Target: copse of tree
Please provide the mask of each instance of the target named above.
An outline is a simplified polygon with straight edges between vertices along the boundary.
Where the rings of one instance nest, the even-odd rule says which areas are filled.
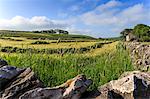
[[[56,31],[54,30],[42,30],[41,33],[47,33],[52,34],[56,34]]]
[[[31,31],[34,33],[43,33],[56,34],[69,34],[69,32],[64,30],[59,29],[55,29],[53,30],[52,28],[51,30],[47,30],[37,31]]]
[[[67,31],[62,30],[58,30],[59,34],[69,34],[69,32]]]
[[[132,29],[125,29],[120,33],[122,38],[124,38],[125,39],[127,35],[130,35],[130,38],[132,34],[133,36],[131,37],[137,37],[135,38],[139,41],[148,41],[149,43],[150,39],[150,26],[143,24],[138,24]]]
[[[138,37],[140,41],[150,41],[150,26],[142,24],[139,24],[135,26],[133,30],[133,34]]]
[[[48,33],[52,34],[56,34],[57,32],[54,30],[49,30]]]
[[[31,31],[34,33],[42,33],[39,31]]]

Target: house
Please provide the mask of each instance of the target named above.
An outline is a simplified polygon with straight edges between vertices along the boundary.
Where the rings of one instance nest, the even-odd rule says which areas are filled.
[[[133,41],[137,40],[137,37],[131,33],[130,33],[126,35],[126,41],[129,41],[127,42],[132,41]]]

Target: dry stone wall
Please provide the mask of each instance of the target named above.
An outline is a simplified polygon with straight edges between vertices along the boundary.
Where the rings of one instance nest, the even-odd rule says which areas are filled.
[[[127,49],[128,48],[130,52],[130,56],[132,60],[134,66],[138,68],[137,69],[148,71],[150,66],[150,45],[137,42],[130,42],[126,43],[126,45]]]

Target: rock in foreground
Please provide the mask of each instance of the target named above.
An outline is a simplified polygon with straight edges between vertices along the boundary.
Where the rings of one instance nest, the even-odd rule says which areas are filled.
[[[10,81],[11,82],[7,84],[6,82],[6,85],[5,89],[1,91],[1,98],[4,99],[16,99],[25,92],[38,87],[42,87],[42,83],[38,80],[33,71],[29,68],[26,69],[16,77]]]
[[[79,99],[82,94],[83,93],[85,92],[87,88],[91,85],[92,81],[90,79],[86,79],[86,76],[84,75],[79,75],[74,78],[69,80],[65,83],[59,86],[52,88],[44,88],[44,87],[41,81],[39,80],[38,79],[35,74],[32,70],[31,68],[22,69],[12,66],[8,66],[7,62],[3,60],[0,60],[0,95],[0,99],[37,99],[74,99]]]
[[[8,65],[8,64],[5,60],[1,59],[0,60],[0,67],[2,67]]]
[[[111,81],[108,83],[104,85],[99,88],[100,95],[95,98],[100,99],[150,99],[150,73],[135,71],[131,72],[125,73],[117,80]]]
[[[18,75],[24,70],[22,69],[20,69],[13,66],[4,66],[0,68],[0,91],[14,78]]]
[[[78,75],[78,76],[70,80],[69,80],[65,83],[59,86],[52,88],[37,88],[29,91],[24,94],[19,98],[21,99],[78,99],[80,98],[82,93],[86,91],[86,90],[92,82],[90,79],[86,79],[85,75]]]

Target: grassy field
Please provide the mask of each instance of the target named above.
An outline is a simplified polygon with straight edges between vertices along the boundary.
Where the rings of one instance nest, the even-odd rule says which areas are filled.
[[[65,54],[64,56],[60,56],[59,54],[50,55],[44,54],[34,54],[30,53],[22,54],[1,53],[0,56],[1,57],[7,60],[11,65],[20,67],[24,68],[27,67],[31,67],[42,81],[43,81],[45,85],[51,87],[56,86],[75,76],[79,74],[84,74],[91,78],[94,82],[90,89],[94,89],[103,84],[111,80],[116,79],[125,71],[133,70],[131,63],[130,58],[127,52],[127,51],[120,47],[116,48],[118,49],[115,49],[109,53],[109,48],[108,51],[104,50],[101,52],[96,51],[92,54],[91,52],[84,54]]]
[[[64,42],[65,43],[61,43],[61,40],[58,44],[56,40],[28,40],[24,38],[18,38],[14,37],[16,38],[13,37],[13,41],[10,39],[0,39],[0,46],[2,47],[9,46],[23,48],[35,48],[39,49],[52,48],[77,48],[84,47],[95,44],[96,43],[100,41],[88,41],[82,42],[78,41],[74,42],[75,41],[69,42],[66,41],[66,43]],[[31,44],[37,41],[44,41],[50,43],[48,44]],[[14,41],[16,40],[23,40],[21,41]],[[102,40],[101,42],[103,42]]]
[[[43,40],[39,39],[39,40],[28,39],[24,37],[4,37],[0,38],[0,51],[5,52],[15,53],[14,52],[24,53],[28,51],[31,51],[33,53],[43,53],[52,54],[57,53],[61,54],[68,53],[81,53],[89,51],[91,51],[92,49],[96,49],[101,47],[105,44],[107,43],[111,43],[113,41],[99,40],[68,40]]]
[[[44,39],[55,40],[61,39],[66,40],[95,40],[95,38],[89,36],[83,35],[78,35],[68,34],[70,35],[62,34],[53,34],[43,33],[39,33],[25,32],[16,32],[4,31],[0,30],[0,37],[21,37],[29,39],[42,39],[46,40]]]
[[[37,49],[49,48],[53,48],[57,49],[62,48],[79,48],[83,47],[90,46],[91,50],[88,51],[83,53],[76,53],[72,54],[70,53],[66,53],[62,56],[61,54],[57,54],[37,53],[39,54],[29,52],[21,53],[8,53],[0,52],[0,57],[8,61],[9,64],[15,66],[23,68],[30,67],[32,68],[39,78],[45,85],[46,86],[53,87],[59,85],[63,83],[67,80],[79,74],[84,74],[86,75],[93,80],[93,83],[89,90],[95,89],[99,86],[111,80],[116,79],[120,76],[123,72],[133,70],[133,69],[130,58],[127,51],[124,48],[122,42],[116,41],[118,42],[108,43],[109,44],[105,43],[110,41],[89,41],[83,40],[86,42],[69,42],[71,41],[65,42],[57,43],[42,44],[30,45],[31,43],[32,42],[37,40],[28,40],[27,38],[23,37],[9,37],[10,39],[0,39],[1,47],[8,46],[24,47],[20,45],[30,44],[27,46],[29,47],[33,47]],[[91,46],[92,46],[98,42],[104,43],[103,44],[103,46],[91,48]],[[23,41],[17,41],[12,39],[21,39]],[[43,40],[48,42],[52,42],[51,40]],[[93,39],[88,39],[91,40]]]

